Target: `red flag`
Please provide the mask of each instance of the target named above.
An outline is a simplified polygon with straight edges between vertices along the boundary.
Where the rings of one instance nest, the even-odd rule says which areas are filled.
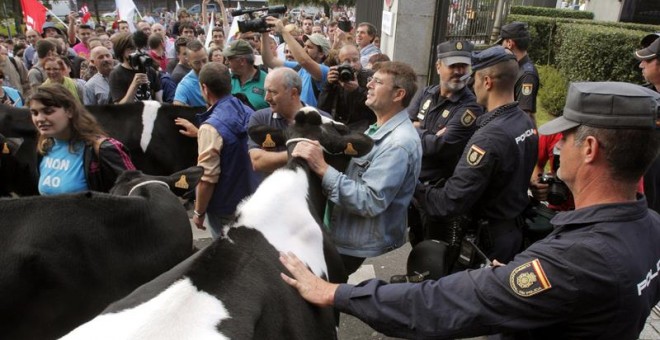
[[[47,10],[39,1],[35,0],[21,0],[21,4],[23,13],[23,17],[25,22],[28,29],[33,29],[38,32],[42,33],[42,27],[46,20],[46,16]]]
[[[82,8],[81,6],[81,11],[83,15],[81,20],[83,24],[86,24],[87,22],[91,17],[91,13],[90,13],[86,4],[83,4]]]

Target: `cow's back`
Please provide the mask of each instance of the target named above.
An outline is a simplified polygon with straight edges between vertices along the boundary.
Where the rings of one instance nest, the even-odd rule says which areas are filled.
[[[140,285],[154,278],[191,254],[192,237],[186,213],[173,195],[171,199],[178,207],[169,202],[166,197],[155,209],[146,199],[137,197],[117,197],[105,194],[87,192],[82,194],[66,195],[55,197],[34,197],[14,199],[3,199],[0,203],[0,229],[3,233],[0,243],[0,267],[4,269],[0,275],[0,326],[1,338],[22,338],[48,339],[60,336],[102,311],[109,303],[124,296]]]

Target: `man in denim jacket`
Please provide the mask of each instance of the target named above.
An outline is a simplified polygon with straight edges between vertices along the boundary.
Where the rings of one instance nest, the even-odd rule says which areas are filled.
[[[357,270],[366,258],[380,255],[402,246],[406,241],[407,211],[421,167],[421,145],[419,137],[408,117],[406,109],[416,91],[416,76],[411,67],[400,62],[387,62],[381,64],[367,84],[368,91],[366,105],[376,113],[377,121],[365,132],[374,139],[375,146],[369,154],[352,160],[343,174],[324,162],[322,151],[318,142],[299,142],[291,155],[306,159],[311,169],[322,178],[323,189],[327,192],[329,202],[326,208],[325,219],[343,261],[348,274]]]

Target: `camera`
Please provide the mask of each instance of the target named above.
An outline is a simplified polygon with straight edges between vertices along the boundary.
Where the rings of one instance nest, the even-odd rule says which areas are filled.
[[[268,32],[268,25],[265,19],[266,16],[278,16],[285,13],[287,9],[286,5],[279,5],[277,6],[273,6],[258,8],[248,8],[235,10],[231,13],[234,17],[246,14],[250,16],[250,20],[242,21],[238,21],[239,32],[243,33],[248,32],[256,32],[261,33]],[[266,12],[265,16],[258,18],[254,18],[254,12]]]
[[[341,17],[338,22],[338,28],[344,32],[349,32],[352,30],[352,26],[351,23],[348,18],[344,17]]]
[[[554,176],[549,174],[545,174],[539,179],[539,183],[548,184],[548,195],[547,200],[549,204],[555,205],[559,205],[565,203],[569,199],[570,195],[570,191],[566,184],[558,178]],[[560,166],[560,159],[559,150],[556,146],[553,150],[553,162],[552,171],[556,174]]]
[[[337,71],[339,75],[339,80],[343,82],[346,82],[355,80],[355,77],[353,68],[348,64],[342,64],[337,67]]]
[[[132,69],[137,71],[140,73],[147,73],[147,68],[152,66],[154,62],[152,58],[147,54],[141,51],[136,51],[138,52],[131,53],[128,58],[129,59],[129,63]]]

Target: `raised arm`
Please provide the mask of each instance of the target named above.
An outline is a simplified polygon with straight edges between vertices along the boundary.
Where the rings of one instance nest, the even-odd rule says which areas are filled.
[[[300,65],[303,68],[309,72],[314,80],[321,81],[323,78],[323,73],[320,64],[311,58],[303,48],[290,33],[295,27],[294,25],[290,25],[284,26],[282,20],[270,16],[266,18],[267,23],[271,26],[274,31],[281,34],[288,47],[295,59]],[[262,38],[262,54],[264,53],[264,49],[268,50],[268,48],[263,48],[265,45]]]

